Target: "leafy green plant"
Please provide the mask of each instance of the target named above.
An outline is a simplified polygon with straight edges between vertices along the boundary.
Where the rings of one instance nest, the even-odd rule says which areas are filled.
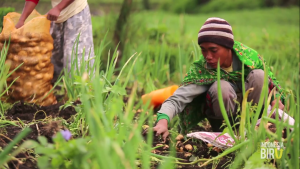
[[[7,92],[12,85],[17,79],[17,78],[13,80],[13,81],[8,87],[5,80],[15,71],[21,66],[22,66],[23,63],[18,66],[14,69],[9,72],[11,63],[6,63],[6,58],[9,46],[10,43],[8,41],[7,43],[5,42],[2,49],[1,48],[0,57],[0,68],[1,66],[0,75],[0,98]],[[0,102],[0,114],[1,118],[0,119],[3,119],[4,115],[4,110],[5,106],[3,104],[1,100]]]

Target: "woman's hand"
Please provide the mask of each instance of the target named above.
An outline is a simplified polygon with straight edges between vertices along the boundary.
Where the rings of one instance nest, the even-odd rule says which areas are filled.
[[[47,13],[47,19],[51,21],[56,21],[58,18],[60,14],[61,11],[57,6],[53,8]]]
[[[58,18],[60,14],[60,12],[72,3],[75,1],[73,0],[62,0],[59,4],[50,10],[47,14],[47,19],[51,21],[57,21]]]
[[[280,99],[279,98],[278,108],[282,110],[284,109],[284,105],[282,103]],[[278,100],[276,99],[272,101],[271,104],[271,108],[272,110]]]
[[[19,20],[17,24],[15,26],[16,29],[18,29],[24,25],[24,21]]]
[[[162,119],[158,121],[155,127],[153,127],[153,131],[156,131],[156,136],[162,135],[162,136],[164,140],[165,143],[166,141],[166,140],[169,134],[168,125],[168,121],[166,119]]]

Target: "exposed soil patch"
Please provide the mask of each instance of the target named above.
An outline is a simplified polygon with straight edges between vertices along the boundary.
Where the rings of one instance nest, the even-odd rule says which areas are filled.
[[[52,138],[59,131],[64,128],[59,120],[52,121],[53,118],[58,117],[62,118],[66,120],[70,119],[72,115],[74,115],[77,113],[74,108],[75,107],[70,106],[64,109],[59,110],[63,103],[59,103],[54,105],[48,106],[40,106],[32,104],[22,102],[18,102],[13,105],[13,107],[8,110],[6,116],[7,120],[21,120],[27,124],[33,124],[29,126],[32,130],[29,135],[26,136],[18,145],[19,145],[25,140],[31,139],[37,141],[38,136],[45,136],[50,143],[52,142]],[[34,158],[34,154],[30,154],[27,152],[22,152],[16,156],[16,160],[9,162],[9,167],[13,169],[15,168],[24,169],[36,169],[37,167],[36,162]],[[10,125],[5,127],[0,128],[0,147],[4,148],[13,140],[16,135],[22,131],[22,127]],[[80,104],[80,101],[75,101],[74,105]],[[44,121],[34,121],[37,120],[46,119],[44,118],[50,118]]]
[[[190,163],[199,159],[209,159],[217,156],[224,151],[220,149],[200,140],[196,139],[189,139],[185,140],[184,138],[177,140],[181,137],[176,137],[176,140],[172,140],[168,137],[165,144],[160,136],[155,136],[154,132],[153,139],[153,147],[159,147],[151,151],[153,153],[168,156],[170,152],[170,146],[174,146],[176,150],[176,157],[182,159],[180,162],[185,163]],[[226,168],[234,158],[234,152],[222,158],[218,161],[211,163],[206,166],[201,168],[215,168],[217,169]],[[187,169],[200,169],[200,166],[205,162],[200,162],[198,164],[188,165],[184,165],[178,164],[176,168]],[[192,129],[192,131],[212,131],[209,123],[203,123],[203,126],[198,126]],[[156,168],[159,166],[155,163],[151,168]],[[144,138],[147,139],[146,134],[146,130],[143,133]]]
[[[38,168],[36,164],[36,161],[35,160],[31,158],[31,154],[30,154],[27,152],[23,153],[21,153],[16,156],[17,159],[19,159],[19,161],[13,160],[15,161],[12,161],[8,164],[9,168],[15,169],[13,168],[20,169],[36,169]]]
[[[38,120],[43,119],[49,116],[56,117],[60,117],[64,119],[69,119],[71,116],[76,114],[74,107],[70,106],[66,108],[59,111],[60,106],[64,104],[60,103],[54,105],[46,106],[40,106],[32,104],[22,102],[18,102],[14,104],[14,106],[10,109],[9,109],[6,115],[7,117],[12,119],[13,120],[18,120],[18,119],[27,121]],[[80,103],[81,102],[76,100],[75,105]]]
[[[19,147],[24,140],[29,140],[29,139],[37,141],[38,136],[45,136],[50,143],[52,142],[52,138],[59,130],[63,128],[60,123],[59,121],[55,121],[51,122],[45,123],[40,123],[34,124],[29,126],[32,130],[29,135],[26,136],[18,145]],[[23,153],[19,153],[16,157],[19,161],[15,160],[9,162],[8,164],[10,168],[29,169],[33,169],[37,168],[36,162],[34,159],[34,154],[30,154],[27,152],[21,152]],[[16,135],[22,131],[22,128],[17,126],[8,126],[0,129],[0,133],[2,134],[0,137],[0,147],[4,148],[5,147],[13,140]]]

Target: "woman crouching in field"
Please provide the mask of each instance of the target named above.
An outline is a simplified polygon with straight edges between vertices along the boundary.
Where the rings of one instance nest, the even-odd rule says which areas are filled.
[[[248,96],[247,100],[252,102],[252,104],[258,104],[262,90],[264,78],[264,60],[256,51],[239,42],[235,41],[230,24],[226,20],[219,18],[208,18],[200,30],[198,36],[198,43],[201,49],[202,55],[198,61],[194,62],[184,79],[181,86],[162,104],[161,108],[158,112],[157,125],[153,128],[157,135],[163,135],[164,141],[169,134],[168,129],[168,124],[175,115],[179,114],[180,120],[180,125],[183,133],[187,133],[192,127],[196,125],[206,117],[212,126],[213,131],[221,131],[220,127],[224,118],[223,117],[220,109],[217,91],[217,70],[218,60],[220,60],[221,76],[221,87],[224,105],[229,119],[234,119],[237,115],[237,110],[238,106],[236,102],[242,103],[242,67],[244,62],[245,89],[255,88]],[[284,106],[282,103],[285,97],[282,93],[282,89],[267,66],[268,71],[269,85],[269,93],[275,86],[277,90],[276,98],[279,99],[279,108],[283,110]],[[271,102],[272,108],[277,100],[276,99]]]

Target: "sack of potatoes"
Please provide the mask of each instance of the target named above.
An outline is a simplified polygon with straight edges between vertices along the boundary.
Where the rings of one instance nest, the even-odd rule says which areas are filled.
[[[42,106],[46,106],[54,104],[57,102],[53,93],[49,93],[52,87],[51,82],[53,75],[54,67],[51,61],[53,46],[53,40],[50,34],[50,21],[46,19],[46,16],[39,14],[35,9],[26,20],[23,26],[18,29],[15,28],[15,24],[19,21],[21,14],[14,12],[9,13],[4,17],[3,24],[3,29],[0,35],[0,50],[7,47],[6,63],[10,65],[10,72],[16,69],[11,75],[7,80],[7,86],[13,83],[8,92],[9,101],[13,102],[18,101],[22,101],[30,103],[34,103]],[[20,67],[16,70],[19,65]]]

